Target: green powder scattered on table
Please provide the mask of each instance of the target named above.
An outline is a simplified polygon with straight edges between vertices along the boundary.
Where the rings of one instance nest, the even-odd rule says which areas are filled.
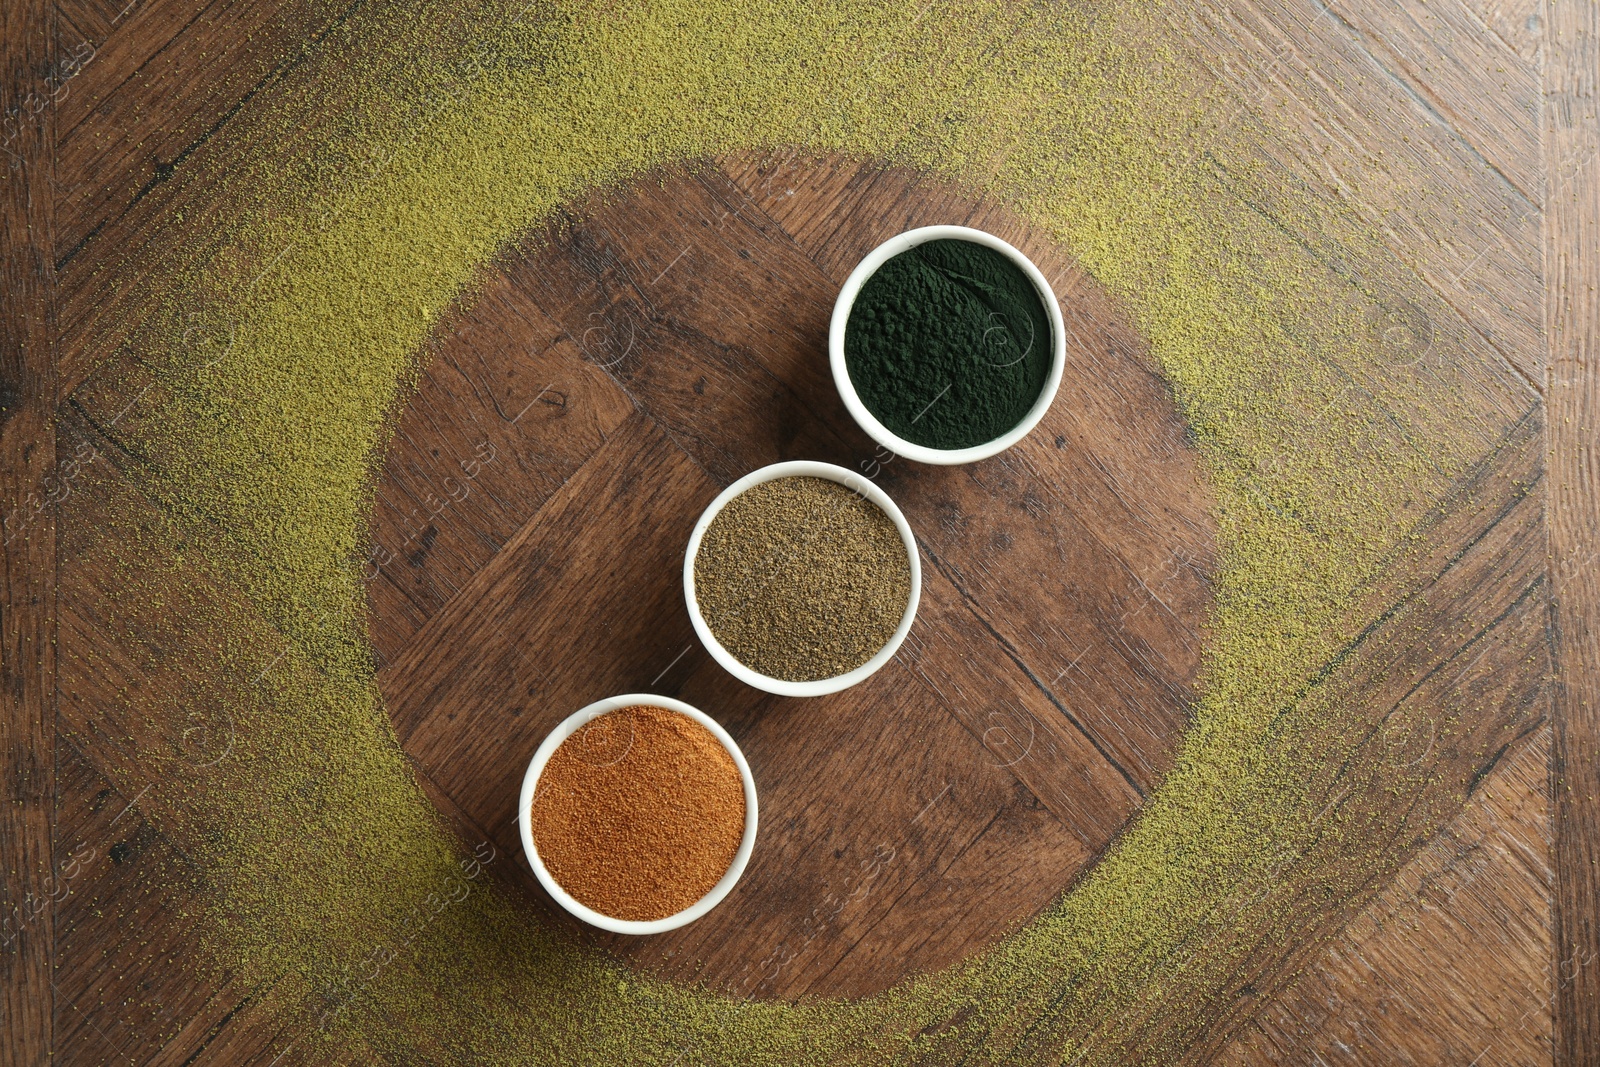
[[[1029,277],[1003,253],[972,241],[945,239],[922,243],[888,260],[865,282],[852,307],[845,332],[845,360],[850,379],[864,405],[890,430],[910,442],[948,451],[980,445],[1004,435],[1024,419],[1041,393],[1053,362],[1052,332],[1045,306]]]
[[[729,502],[707,528],[695,559],[695,594],[702,614],[715,636],[739,661],[761,674],[788,681],[810,681],[838,676],[864,664],[889,641],[903,617],[911,592],[910,567],[905,545],[894,523],[877,505],[835,481],[813,477],[789,477],[755,485]]]

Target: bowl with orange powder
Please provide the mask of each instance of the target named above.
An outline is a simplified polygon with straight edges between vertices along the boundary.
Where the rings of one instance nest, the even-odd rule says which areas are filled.
[[[542,887],[569,913],[598,928],[621,934],[646,935],[674,929],[701,917],[726,897],[742,874],[753,849],[758,824],[754,776],[737,744],[713,719],[686,703],[662,696],[632,694],[605,698],[577,711],[552,730],[535,753],[524,778],[518,810],[522,841],[531,866]]]

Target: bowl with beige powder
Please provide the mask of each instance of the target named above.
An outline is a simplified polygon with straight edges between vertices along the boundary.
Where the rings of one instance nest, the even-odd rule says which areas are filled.
[[[720,725],[695,707],[667,697],[633,694],[606,698],[577,711],[550,732],[536,752],[524,777],[518,811],[524,851],[540,884],[565,910],[587,923],[618,934],[647,935],[674,929],[703,916],[727,896],[746,868],[756,837],[757,805],[753,775],[739,747]]]
[[[915,538],[902,512],[882,489],[854,472],[823,462],[791,461],[760,468],[733,483],[707,507],[690,535],[684,566],[685,596],[693,628],[716,662],[738,679],[760,690],[786,696],[821,696],[860,683],[892,659],[913,625],[920,597],[920,568]]]

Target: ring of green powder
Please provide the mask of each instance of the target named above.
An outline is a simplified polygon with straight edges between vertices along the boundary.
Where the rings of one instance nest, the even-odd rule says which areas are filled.
[[[1227,936],[1230,893],[1264,877],[1305,834],[1308,778],[1278,746],[1308,677],[1347,635],[1335,624],[1359,579],[1399,543],[1414,512],[1468,462],[1468,422],[1420,397],[1405,375],[1376,369],[1364,344],[1364,296],[1305,282],[1320,270],[1277,218],[1234,208],[1185,148],[1198,119],[1167,66],[1116,42],[1113,17],[1087,25],[1069,11],[995,6],[944,18],[940,36],[919,31],[910,8],[671,5],[621,18],[577,8],[549,12],[561,43],[487,73],[471,90],[375,144],[389,154],[377,178],[328,198],[280,181],[240,245],[260,254],[236,292],[238,334],[190,367],[183,321],[151,348],[180,384],[143,443],[173,460],[156,490],[184,521],[220,540],[206,552],[289,641],[281,667],[268,655],[241,672],[240,729],[268,758],[253,766],[287,796],[321,763],[364,774],[364,787],[314,811],[322,835],[361,846],[363,871],[325,863],[296,883],[296,823],[243,839],[228,833],[230,808],[206,809],[234,895],[212,919],[212,946],[243,973],[315,984],[372,938],[457,857],[430,814],[374,696],[369,652],[359,634],[362,518],[385,417],[433,318],[498,250],[581,191],[673,161],[796,139],[822,152],[873,153],[980,184],[1059,236],[1129,308],[1167,374],[1207,458],[1221,513],[1224,555],[1206,684],[1179,764],[1108,858],[1031,925],[964,965],[861,1003],[749,1004],[638,977],[531,929],[513,907],[485,894],[452,921],[450,944],[390,973],[350,1040],[398,1053],[407,1018],[482,1062],[521,1062],[559,1046],[574,1061],[810,1061],[984,1058],[1032,1048],[1075,1020],[1103,1030],[1071,1053],[1108,1060],[1160,1003],[1179,1004],[1228,978],[1185,946]],[[1358,369],[1415,451],[1399,459],[1356,443],[1366,413],[1310,349]],[[1315,438],[1275,421],[1285,396],[1328,415]],[[218,634],[245,661],[263,646],[243,627]],[[1301,444],[1327,465],[1263,469]],[[479,988],[490,1006],[450,1003],[438,990]],[[412,39],[380,21],[369,41]],[[1382,263],[1377,241],[1349,253]],[[195,804],[227,805],[215,789]]]

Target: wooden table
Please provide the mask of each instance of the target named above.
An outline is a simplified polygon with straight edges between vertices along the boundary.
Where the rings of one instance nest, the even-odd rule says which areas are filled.
[[[650,689],[718,710],[757,767],[765,812],[777,812],[738,896],[700,923],[652,940],[595,937],[548,905],[525,872],[501,875],[544,920],[649,972],[749,997],[862,996],[969,957],[1030,918],[1091,867],[1173,766],[1200,666],[1217,562],[1215,507],[1195,448],[1138,332],[1064,249],[999,205],[923,174],[852,159],[794,154],[705,159],[578,203],[494,270],[478,299],[436,324],[417,394],[403,411],[376,489],[371,633],[383,697],[424,788],[464,835],[514,851],[512,786],[551,719],[603,693]],[[1447,561],[1492,544],[1520,598],[1499,617],[1511,651],[1483,668],[1529,716],[1475,776],[1459,812],[1408,850],[1393,879],[1268,960],[1188,1051],[1190,1062],[1495,1064],[1600,1063],[1600,497],[1596,338],[1600,325],[1600,8],[1570,0],[1224,3],[1174,3],[1227,91],[1278,117],[1267,153],[1378,220],[1390,246],[1526,393],[1526,414],[1429,527],[1426,550]],[[5,702],[0,853],[5,866],[0,1063],[275,1062],[287,1042],[252,990],[187,974],[199,937],[189,917],[204,880],[150,819],[95,715],[85,651],[119,640],[93,629],[95,588],[70,566],[86,512],[60,489],[84,442],[105,448],[96,389],[125,357],[103,341],[125,307],[116,278],[156,255],[141,243],[156,221],[190,211],[200,240],[217,148],[308,50],[335,48],[344,11],[305,4],[19,0],[4,13],[0,98],[7,110],[0,433],[7,532],[0,610]],[[837,286],[863,253],[894,232],[935,221],[979,225],[1032,255],[1062,294],[1075,363],[1052,415],[1021,448],[974,475],[907,470],[851,426],[816,355]],[[923,543],[926,588],[918,628],[899,659],[868,684],[830,701],[776,701],[732,682],[692,639],[675,568],[692,520],[719,488],[758,464],[800,455],[858,466],[900,500]],[[1493,602],[1495,590],[1443,577],[1430,588],[1442,632]],[[1421,166],[1388,168],[1377,160],[1415,141]],[[1401,316],[1387,325],[1417,345],[1423,328]],[[839,902],[818,929],[816,900]]]

